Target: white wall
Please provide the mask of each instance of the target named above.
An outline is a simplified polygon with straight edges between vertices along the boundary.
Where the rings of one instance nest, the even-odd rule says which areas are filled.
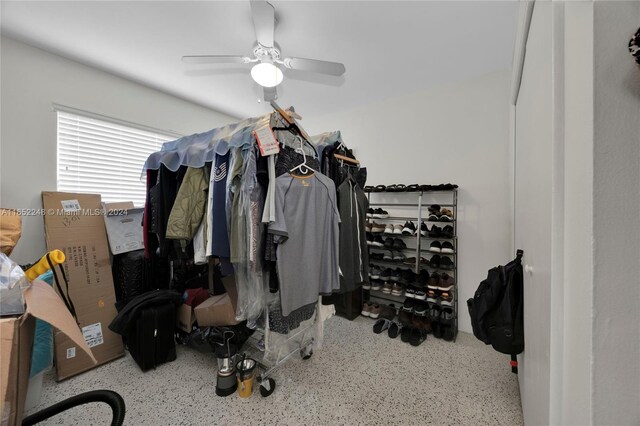
[[[306,130],[313,134],[331,130],[341,130],[345,142],[368,169],[368,185],[400,183],[456,183],[460,186],[458,214],[459,262],[458,270],[460,330],[472,332],[465,301],[471,297],[489,268],[511,260],[511,224],[508,145],[509,139],[509,72],[505,70],[460,83],[444,86],[437,89],[390,99],[346,112],[318,117],[305,117],[303,124]]]
[[[638,189],[640,184],[640,67],[632,59],[627,50],[627,43],[640,24],[640,1],[603,2],[597,1],[594,5],[594,174],[593,194],[594,198],[593,225],[594,247],[593,332],[593,421],[597,424],[640,424],[640,193]]]
[[[521,376],[521,390],[526,424],[636,424],[640,419],[640,290],[637,283],[640,272],[640,143],[640,69],[629,56],[626,46],[640,21],[640,2],[540,2],[535,5],[527,47],[522,89],[541,81],[540,73],[526,73],[527,65],[536,67],[550,78],[537,87],[539,111],[527,110],[518,98],[517,124],[525,111],[531,128],[516,132],[516,151],[540,149],[540,145],[553,145],[544,158],[529,156],[516,163],[516,171],[522,166],[533,171],[530,180],[549,186],[553,202],[535,198],[544,206],[532,214],[551,217],[551,226],[540,230],[545,236],[534,237],[530,232],[537,219],[528,216],[522,208],[515,221],[516,242],[523,235],[529,235],[524,260],[533,267],[533,274],[525,283],[526,309],[541,312],[539,298],[546,298],[551,308],[551,327],[541,327],[541,319],[525,315],[527,339]],[[543,272],[544,283],[535,283],[540,274],[539,255],[531,250],[542,239],[546,246],[535,249],[551,253],[551,278]],[[551,114],[553,137],[530,138],[531,133],[541,130],[534,125],[547,126]],[[539,40],[551,34],[552,46],[540,46]],[[550,376],[546,390],[540,381],[529,377]],[[548,352],[541,351],[540,345],[549,342]],[[529,372],[533,361],[536,365],[535,372]],[[536,367],[545,364],[549,367],[541,370]],[[548,184],[549,163],[552,177]],[[536,350],[530,351],[534,338]]]
[[[1,96],[0,203],[1,207],[26,208],[41,208],[41,190],[56,190],[56,115],[52,108],[52,102],[160,129],[173,131],[182,134],[189,134],[208,130],[236,120],[231,117],[112,75],[48,53],[2,36],[1,42]],[[23,222],[23,235],[11,257],[20,262],[32,262],[45,252],[43,217],[24,217]]]
[[[533,274],[524,273],[524,316],[525,350],[519,358],[519,376],[524,419],[526,424],[540,425],[548,423],[549,417],[550,345],[550,300],[552,259],[551,254],[553,138],[553,108],[552,3],[536,3],[531,20],[531,26],[528,37],[521,83],[516,106],[515,129],[515,207],[514,232],[516,247],[524,250],[523,262],[534,268]]]

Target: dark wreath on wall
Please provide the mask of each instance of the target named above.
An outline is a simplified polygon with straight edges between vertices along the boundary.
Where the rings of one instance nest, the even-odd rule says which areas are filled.
[[[635,34],[631,39],[629,43],[629,50],[632,55],[635,59],[638,64],[640,64],[640,29],[638,29],[638,30]]]

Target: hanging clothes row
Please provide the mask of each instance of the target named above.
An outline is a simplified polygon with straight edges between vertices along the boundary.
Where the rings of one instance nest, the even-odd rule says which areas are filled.
[[[287,321],[287,317],[308,318],[309,307],[322,295],[328,295],[352,289],[368,279],[366,243],[364,234],[365,198],[359,196],[357,178],[360,168],[346,174],[345,186],[338,192],[335,181],[322,174],[318,151],[328,139],[314,145],[301,137],[300,133],[277,113],[163,144],[162,150],[150,156],[145,166],[148,192],[145,214],[145,253],[158,266],[155,278],[159,287],[171,286],[179,290],[185,285],[176,279],[176,272],[183,269],[206,268],[209,258],[218,258],[223,275],[234,274],[238,290],[237,319],[255,323],[260,320],[271,291],[277,298],[272,322],[300,324],[301,320]],[[266,125],[272,128],[280,145],[280,153],[269,158],[261,156],[252,131]],[[309,172],[291,171],[304,160]]]

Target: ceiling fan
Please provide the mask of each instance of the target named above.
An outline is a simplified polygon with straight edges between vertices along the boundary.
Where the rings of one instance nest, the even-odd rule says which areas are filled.
[[[251,70],[251,75],[254,80],[263,87],[264,95],[264,100],[268,102],[277,99],[276,86],[282,82],[284,76],[280,67],[296,70],[326,74],[340,77],[345,71],[345,66],[341,63],[301,58],[281,58],[281,52],[274,40],[275,18],[275,8],[265,0],[251,0],[250,2],[257,44],[254,48],[252,57],[242,56],[216,55],[197,55],[183,56],[182,61],[187,63],[206,64],[225,64],[229,63],[254,64]]]

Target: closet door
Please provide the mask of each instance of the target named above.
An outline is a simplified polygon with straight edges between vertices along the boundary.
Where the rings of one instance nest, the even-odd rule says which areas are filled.
[[[525,351],[520,358],[520,372],[519,377],[525,424],[549,424],[550,354],[550,282],[552,236],[551,232],[552,216],[552,174],[553,104],[552,69],[552,10],[550,2],[536,2],[528,38],[522,80],[516,108],[515,127],[515,210],[514,227],[516,248],[524,249],[524,264],[532,267],[534,272],[524,274],[524,301]]]

